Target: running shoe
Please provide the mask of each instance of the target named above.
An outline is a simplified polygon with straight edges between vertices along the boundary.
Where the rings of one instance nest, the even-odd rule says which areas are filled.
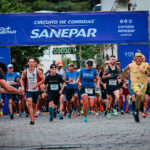
[[[49,119],[50,123],[51,122],[53,121],[53,117],[51,116]]]
[[[91,108],[88,108],[88,112],[90,113],[87,114],[91,113],[95,113],[94,112],[93,108],[92,110],[89,109]],[[89,110],[90,110],[90,111],[89,111]]]
[[[107,115],[107,111],[105,111],[104,114],[105,118]]]
[[[59,114],[58,117],[59,119],[63,119],[63,115],[61,114]]]
[[[19,115],[19,117],[22,117],[22,112],[20,112]]]
[[[112,119],[112,115],[111,117],[110,113],[107,113],[106,118],[108,119]]]
[[[38,117],[38,111],[36,111],[35,116],[36,117]]]
[[[25,116],[27,114],[24,112],[21,114]]]
[[[32,119],[30,122],[30,125],[34,125],[34,121]]]
[[[118,113],[116,109],[113,109],[113,114],[114,116],[118,116]]]
[[[135,112],[134,115],[133,115],[136,122],[140,122],[139,116],[137,112]]]
[[[87,117],[84,117],[83,120],[85,122],[87,122]]]
[[[26,117],[29,117],[29,113],[26,113]]]
[[[68,118],[72,119],[71,118],[71,113],[69,113],[68,116]]]
[[[80,110],[77,115],[80,116],[81,116]]]
[[[77,115],[74,111],[73,113],[73,116],[76,117],[77,117]]]
[[[95,112],[94,115],[97,116],[98,116],[98,112]]]
[[[12,114],[10,114],[10,119],[14,119],[14,115]]]
[[[120,113],[123,114],[125,113],[124,110],[120,110]]]
[[[1,111],[0,114],[0,116],[3,116],[3,111]]]
[[[33,117],[33,121],[36,121],[36,119],[37,118]]]
[[[147,113],[145,112],[144,112],[140,115],[145,118],[146,116],[147,118]]]

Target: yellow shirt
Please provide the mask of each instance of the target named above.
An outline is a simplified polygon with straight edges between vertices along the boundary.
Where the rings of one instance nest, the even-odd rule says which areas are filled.
[[[141,65],[137,65],[134,61],[134,63],[129,64],[129,67],[131,71],[130,70],[131,74],[130,72],[131,83],[131,87],[132,87],[137,84],[141,84],[145,86],[147,86],[148,80],[148,75],[146,74],[141,73],[140,70],[141,69],[145,70],[146,71],[149,66],[149,64],[145,62],[141,62],[143,63]]]

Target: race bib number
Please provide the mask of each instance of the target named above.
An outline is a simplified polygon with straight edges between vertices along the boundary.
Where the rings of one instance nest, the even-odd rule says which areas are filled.
[[[75,80],[73,80],[73,81],[68,84],[75,84]]]
[[[95,88],[95,93],[100,93],[100,89]]]
[[[10,85],[12,85],[12,81],[8,81],[6,82]]]
[[[33,89],[33,88],[35,84],[35,83],[30,82],[29,89],[33,91],[36,91],[36,89]]]
[[[117,84],[117,80],[115,80],[111,79],[110,81],[109,79],[109,85],[114,86],[118,85]]]
[[[50,86],[50,90],[58,90],[58,84],[51,84]]]
[[[85,88],[85,92],[88,94],[93,94],[93,88]]]
[[[135,84],[141,88],[141,90],[142,90],[144,86],[144,84]]]

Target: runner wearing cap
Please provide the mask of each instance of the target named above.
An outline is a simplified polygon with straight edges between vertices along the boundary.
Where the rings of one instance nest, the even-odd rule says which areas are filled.
[[[83,105],[84,117],[83,121],[86,122],[87,122],[87,111],[89,104],[90,101],[90,108],[93,108],[94,104],[95,91],[94,89],[95,85],[94,87],[94,81],[96,78],[97,82],[96,88],[99,89],[100,81],[100,79],[97,72],[93,67],[92,69],[93,65],[93,61],[90,59],[85,62],[86,68],[84,68],[80,70],[78,80],[77,78],[76,84],[80,84],[78,83],[81,82],[81,86],[80,91],[82,97]]]
[[[61,75],[57,74],[56,71],[57,66],[54,64],[53,63],[50,67],[50,74],[48,76],[47,75],[44,83],[45,85],[46,88],[47,86],[47,90],[49,105],[49,121],[53,121],[53,114],[54,108],[58,108],[59,104],[59,100],[60,96],[61,95],[64,88],[65,83]],[[62,84],[62,87],[60,87],[60,84]]]
[[[14,68],[12,64],[10,64],[7,66],[8,72],[6,74],[6,79],[7,83],[15,88],[18,88],[18,85],[21,84],[20,77],[17,73],[14,72]],[[18,98],[16,96],[18,95],[14,94],[11,94],[7,93],[7,96],[9,103],[10,119],[14,119],[13,110],[13,101],[14,101]]]
[[[76,83],[76,81],[78,77],[78,73],[79,72],[75,71],[74,64],[72,63],[71,62],[68,66],[68,70],[69,71],[65,72],[66,86],[66,91],[67,105],[67,109],[69,113],[68,117],[71,118],[71,111],[72,113],[71,107],[71,103],[73,103],[74,114],[75,112],[76,114],[76,109],[78,108],[77,104],[79,103],[78,100],[78,87]]]

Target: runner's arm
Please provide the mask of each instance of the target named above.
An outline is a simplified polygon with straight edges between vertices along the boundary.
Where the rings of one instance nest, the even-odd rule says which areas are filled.
[[[76,84],[80,84],[78,83],[81,82],[81,76],[79,76],[76,81]]]
[[[41,79],[40,82],[37,83],[37,87],[44,83],[45,79],[45,78],[41,70],[38,69],[37,72],[40,79]]]
[[[146,69],[145,74],[147,74],[149,77],[150,75],[150,66]]]
[[[24,84],[27,77],[27,74],[26,69],[22,74],[20,82],[21,83],[21,87],[24,91]]]
[[[123,71],[121,76],[121,80],[124,80],[125,75],[126,71],[128,71],[130,68],[128,65]]]
[[[0,80],[0,86],[1,84],[2,88],[4,88],[4,90],[8,93],[22,95],[23,93],[24,92],[20,89],[17,89],[9,85],[6,81],[7,80],[1,79]]]
[[[99,89],[100,87],[100,77],[99,76],[95,76],[95,78],[97,81],[97,83],[96,88]]]

